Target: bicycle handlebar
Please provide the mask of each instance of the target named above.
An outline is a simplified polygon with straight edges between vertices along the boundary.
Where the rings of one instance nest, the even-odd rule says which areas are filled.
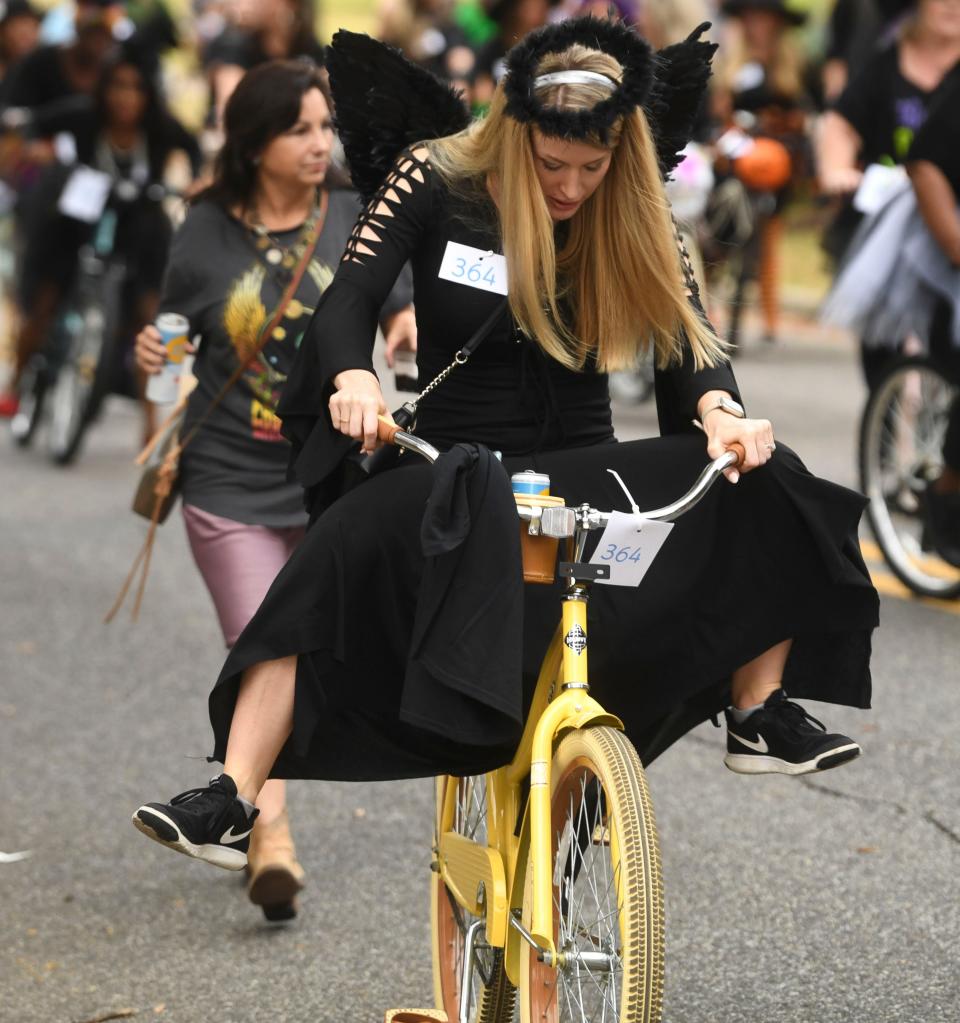
[[[610,515],[585,504],[577,507],[547,508],[517,506],[520,520],[536,523],[538,532],[544,535],[562,538],[573,536],[576,526],[589,531],[607,526]],[[725,470],[741,466],[747,455],[742,445],[734,442],[725,453],[705,467],[691,489],[678,500],[659,508],[638,512],[645,519],[668,522],[674,521],[697,505]],[[385,417],[379,416],[378,437],[383,443],[393,444],[420,455],[433,464],[439,457],[441,452],[425,441],[404,431]]]

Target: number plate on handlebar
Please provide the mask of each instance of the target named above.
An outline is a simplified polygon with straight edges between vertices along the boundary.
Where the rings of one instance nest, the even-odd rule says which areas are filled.
[[[609,577],[595,580],[611,585],[628,586],[638,586],[654,561],[673,527],[672,523],[644,519],[639,516],[612,511],[607,525],[590,560],[590,565],[610,567]]]

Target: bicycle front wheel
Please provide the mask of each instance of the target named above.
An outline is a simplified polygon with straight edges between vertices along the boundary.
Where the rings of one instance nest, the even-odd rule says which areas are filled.
[[[113,317],[105,307],[92,301],[68,310],[64,315],[61,328],[67,337],[66,357],[58,372],[50,396],[50,425],[48,442],[50,456],[57,464],[66,465],[72,462],[78,454],[85,432],[108,394],[114,369],[115,347],[111,334]]]
[[[655,819],[643,769],[634,748],[622,733],[606,726],[568,732],[559,745],[553,759],[551,809],[554,940],[561,964],[555,968],[538,961],[537,952],[524,943],[521,955],[520,994],[522,1023],[658,1023],[662,1014],[664,925],[662,876]],[[528,863],[523,911],[526,924],[531,921],[532,865]]]
[[[506,977],[503,949],[489,946],[477,919],[456,901],[439,873],[431,875],[431,925],[435,1005],[445,1011],[451,1023],[464,1019],[470,1023],[512,1023],[517,991]],[[483,845],[487,844],[486,776],[456,777],[438,777],[436,784],[436,818],[439,823],[448,787],[456,787],[453,831]],[[472,929],[474,936],[467,942]]]
[[[919,595],[949,599],[960,596],[960,571],[938,556],[925,523],[923,502],[928,484],[940,475],[943,465],[942,448],[951,408],[957,394],[956,387],[925,357],[910,357],[894,363],[872,391],[861,421],[860,442],[861,488],[869,500],[867,516],[885,561],[900,581]]]

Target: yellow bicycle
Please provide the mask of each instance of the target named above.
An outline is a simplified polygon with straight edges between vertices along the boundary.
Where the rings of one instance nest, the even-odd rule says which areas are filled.
[[[550,497],[517,504],[526,535],[567,543],[567,559],[559,568],[568,580],[560,624],[543,661],[524,732],[512,762],[484,776],[437,778],[431,889],[432,955],[436,1017],[454,1023],[510,1023],[519,1011],[521,1023],[654,1023],[661,1018],[664,965],[663,889],[656,823],[643,767],[620,722],[589,695],[587,660],[587,608],[591,583],[605,570],[582,562],[589,532],[604,528],[610,516],[586,505],[571,508]],[[671,522],[697,504],[726,468],[737,465],[744,454],[734,449],[707,466],[691,490],[674,504],[640,514],[644,519]],[[384,422],[380,438],[434,461],[440,454],[425,441]]]

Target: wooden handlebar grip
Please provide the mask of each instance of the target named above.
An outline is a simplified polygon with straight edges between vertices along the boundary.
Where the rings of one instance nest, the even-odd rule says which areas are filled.
[[[736,455],[737,458],[736,469],[742,466],[745,460],[746,456],[745,448],[738,442],[734,442],[727,445],[727,451]]]
[[[378,416],[378,439],[385,444],[393,444],[397,433],[401,430],[400,426],[392,422],[383,416]]]

